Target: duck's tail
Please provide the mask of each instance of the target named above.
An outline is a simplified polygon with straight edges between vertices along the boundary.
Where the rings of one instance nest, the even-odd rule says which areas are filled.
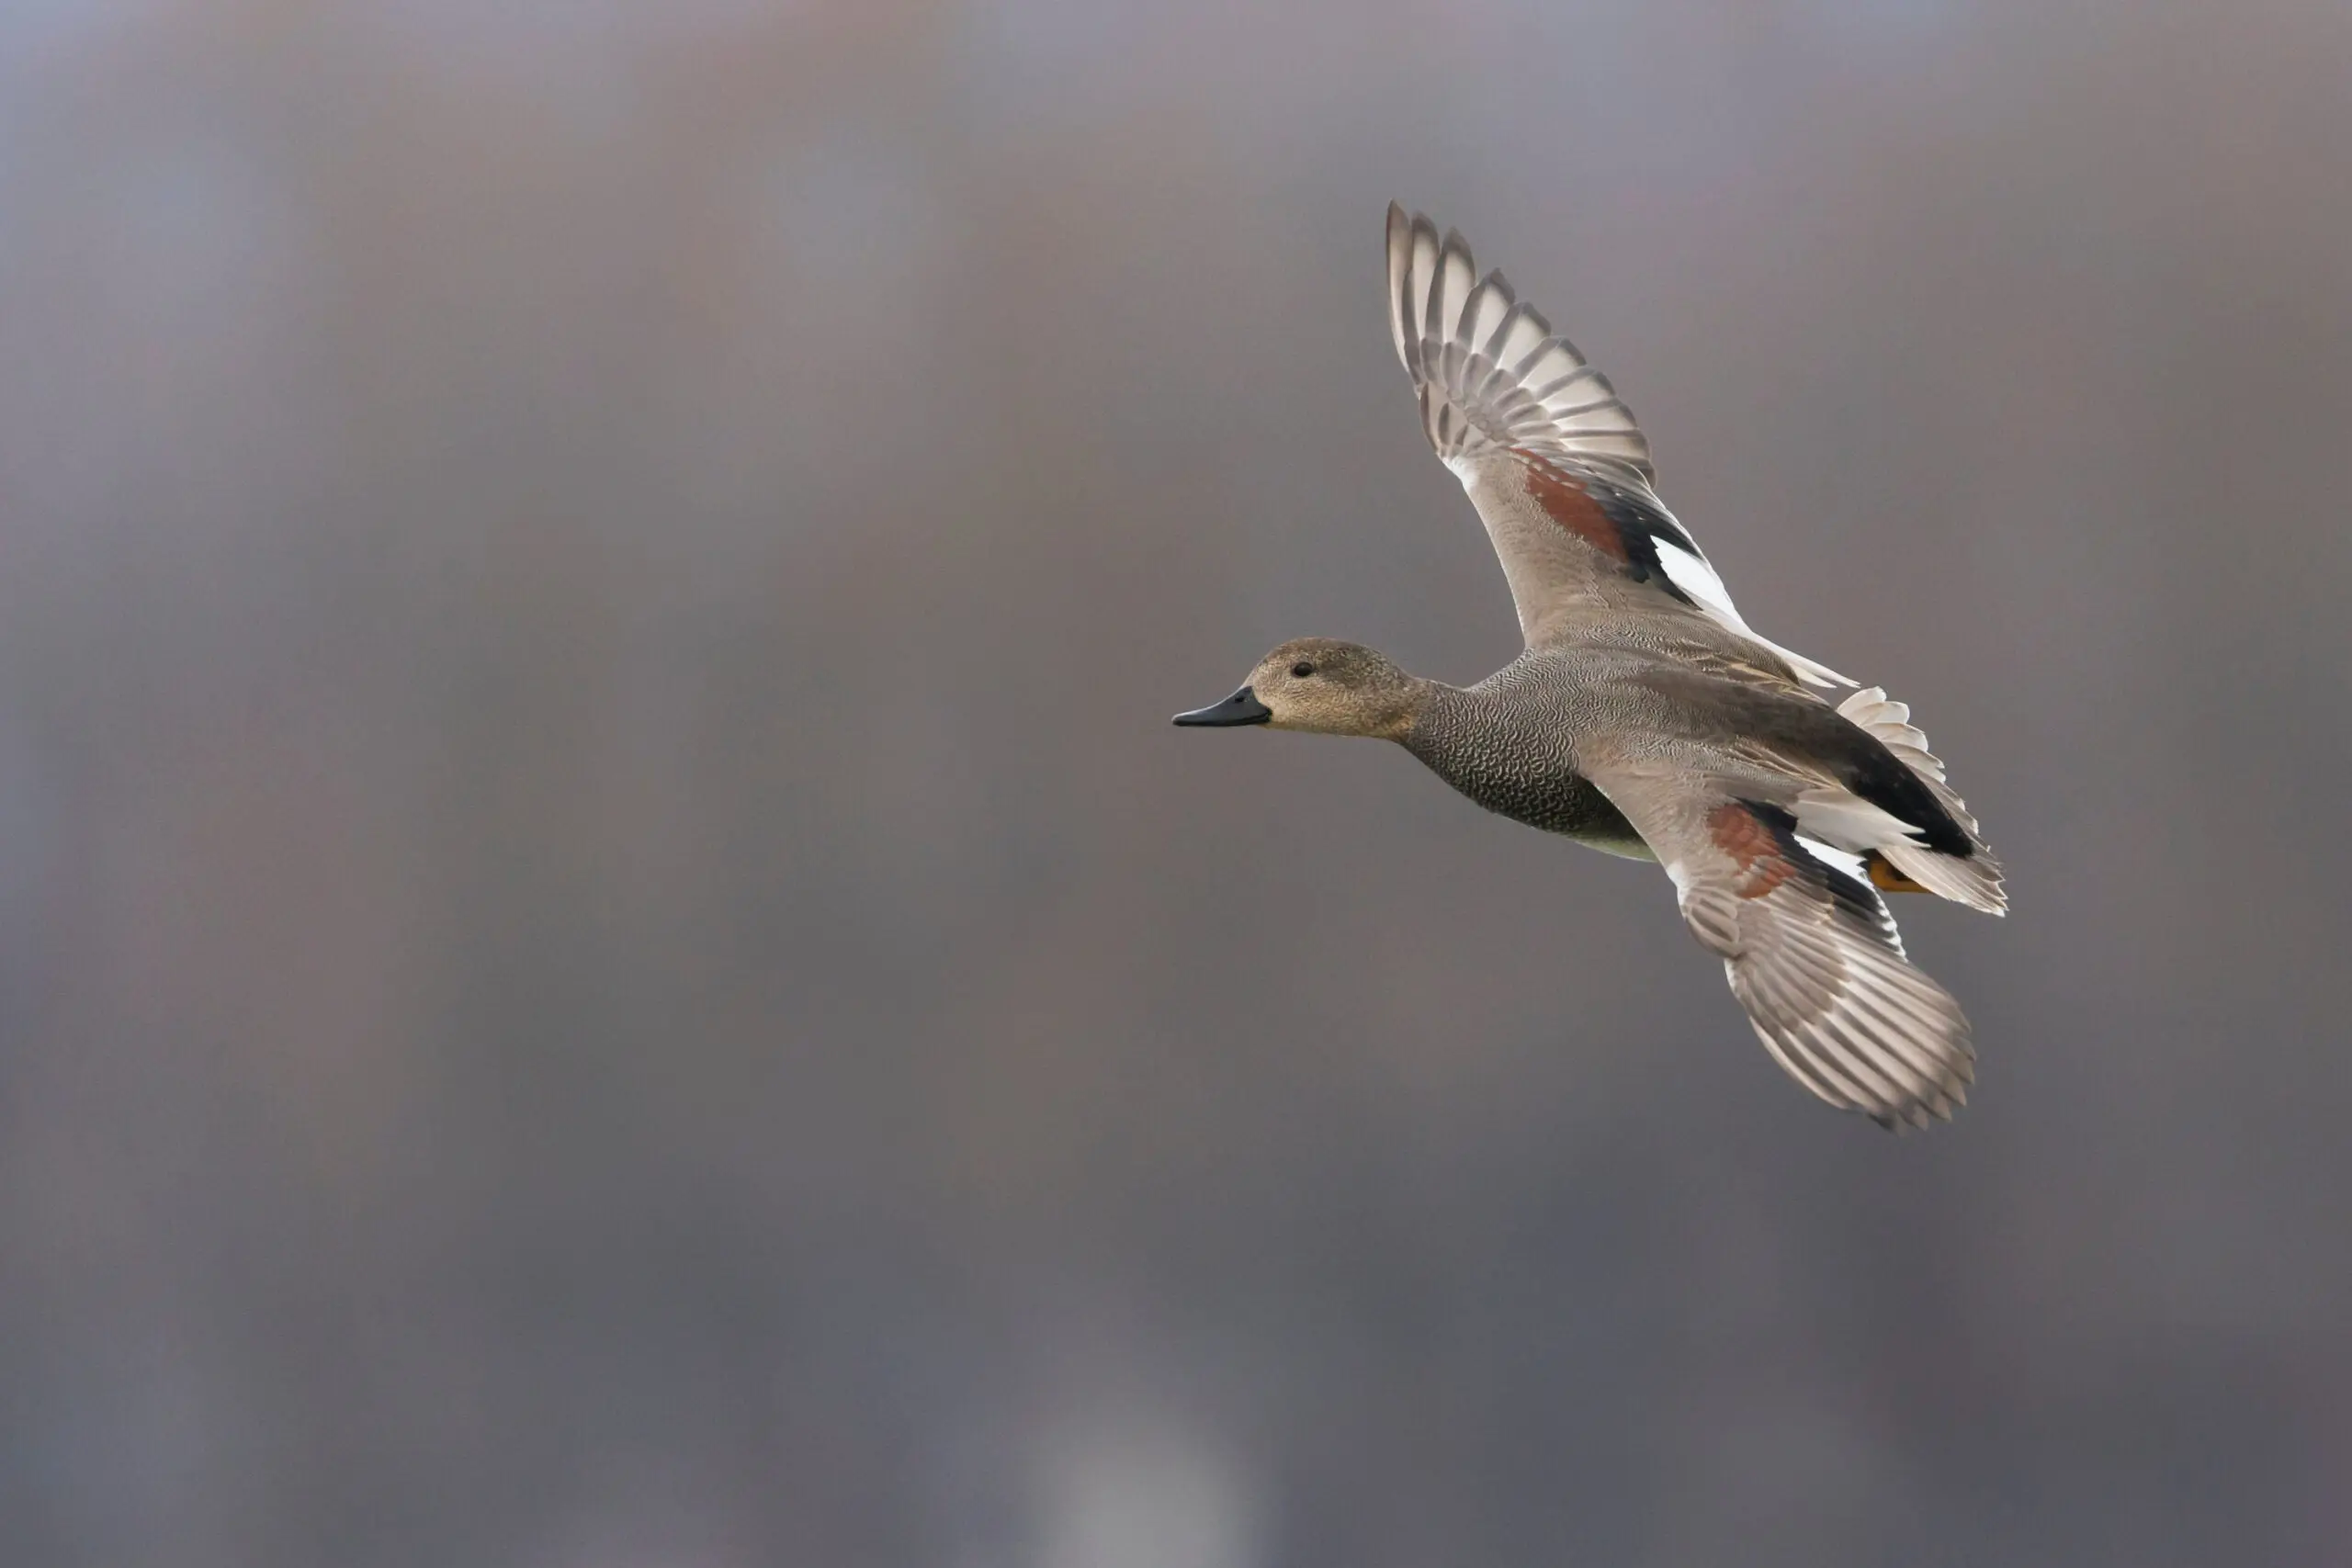
[[[1858,689],[1839,705],[1838,713],[1878,740],[1916,775],[1968,838],[1968,853],[1959,855],[1931,847],[1908,835],[1896,835],[1873,846],[1868,860],[1872,881],[1883,890],[1929,892],[1994,915],[2007,913],[2002,868],[1984,841],[1977,821],[1948,783],[1943,763],[1929,751],[1926,735],[1909,722],[1908,705],[1889,699],[1881,687]]]

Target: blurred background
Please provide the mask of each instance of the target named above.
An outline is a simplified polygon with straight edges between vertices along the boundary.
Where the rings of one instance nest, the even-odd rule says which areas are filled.
[[[2341,794],[2351,773],[2352,14],[2335,0],[1324,4],[32,0],[0,12],[0,1503],[10,1564],[1163,1568],[1579,1563],[2317,1562],[2352,1559],[2352,912]],[[1980,1089],[1956,1125],[1898,1140],[1814,1104],[1767,1060],[1658,875],[1484,817],[1391,749],[1169,728],[1288,635],[1345,635],[1462,682],[1515,650],[1509,598],[1472,513],[1424,446],[1383,322],[1381,218],[1392,196],[1459,227],[1613,375],[1656,440],[1664,489],[1764,632],[1910,700],[2013,873],[2010,920],[1905,902],[1911,948],[1977,1021]]]

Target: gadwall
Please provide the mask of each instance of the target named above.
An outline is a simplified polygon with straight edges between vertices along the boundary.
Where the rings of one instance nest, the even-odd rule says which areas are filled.
[[[1415,676],[1370,649],[1320,637],[1283,643],[1223,702],[1176,716],[1177,725],[1267,727],[1395,740],[1478,806],[1614,854],[1659,862],[1676,886],[1682,916],[1700,942],[1723,958],[1731,988],[1777,1063],[1818,1098],[1891,1127],[1950,1118],[1973,1077],[1969,1023],[1951,994],[1909,964],[1882,892],[1929,892],[1993,914],[2005,911],[2000,869],[1905,706],[1871,687],[1825,698],[1857,683],[1751,631],[1695,541],[1657,498],[1648,443],[1607,379],[1494,271],[1480,280],[1464,241],[1391,205],[1387,220],[1389,314],[1396,348],[1417,389],[1424,432],[1482,518],[1512,593],[1526,647],[1506,668],[1465,689]]]

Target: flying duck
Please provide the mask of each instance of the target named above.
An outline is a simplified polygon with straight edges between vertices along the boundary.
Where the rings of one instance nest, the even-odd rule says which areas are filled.
[[[1819,1099],[1893,1128],[1950,1119],[1973,1078],[1970,1025],[1953,997],[1909,963],[1883,894],[1925,891],[1997,916],[2007,908],[2000,867],[1905,705],[1763,637],[1747,626],[1696,541],[1658,499],[1648,442],[1609,381],[1495,270],[1481,279],[1462,237],[1392,204],[1386,221],[1388,309],[1394,345],[1416,389],[1423,431],[1481,517],[1507,578],[1524,638],[1524,651],[1486,680],[1461,688],[1408,673],[1374,649],[1327,638],[1299,638],[1273,649],[1229,698],[1174,718],[1182,727],[1258,726],[1394,740],[1480,807],[1616,855],[1657,861],[1673,882],[1683,918],[1701,944],[1722,958],[1731,988],[1774,1060]]]

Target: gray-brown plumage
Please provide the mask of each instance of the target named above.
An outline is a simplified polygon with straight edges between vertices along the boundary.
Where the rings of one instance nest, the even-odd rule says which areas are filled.
[[[1676,885],[1684,919],[1702,943],[1723,958],[1731,987],[1774,1059],[1816,1096],[1891,1126],[1951,1117],[1973,1077],[1969,1023],[1951,996],[1908,963],[1881,891],[1928,891],[1997,915],[2006,908],[1999,867],[1905,706],[1875,688],[1852,691],[1834,706],[1821,694],[1855,682],[1761,637],[1746,625],[1700,548],[1657,498],[1647,441],[1608,382],[1495,272],[1480,280],[1462,238],[1391,206],[1388,223],[1390,326],[1434,450],[1463,482],[1504,567],[1527,646],[1509,666],[1466,689],[1412,676],[1375,651],[1335,639],[1304,638],[1277,647],[1229,699],[1177,718],[1178,724],[1265,726],[1395,740],[1479,806],[1615,854],[1657,860]]]

